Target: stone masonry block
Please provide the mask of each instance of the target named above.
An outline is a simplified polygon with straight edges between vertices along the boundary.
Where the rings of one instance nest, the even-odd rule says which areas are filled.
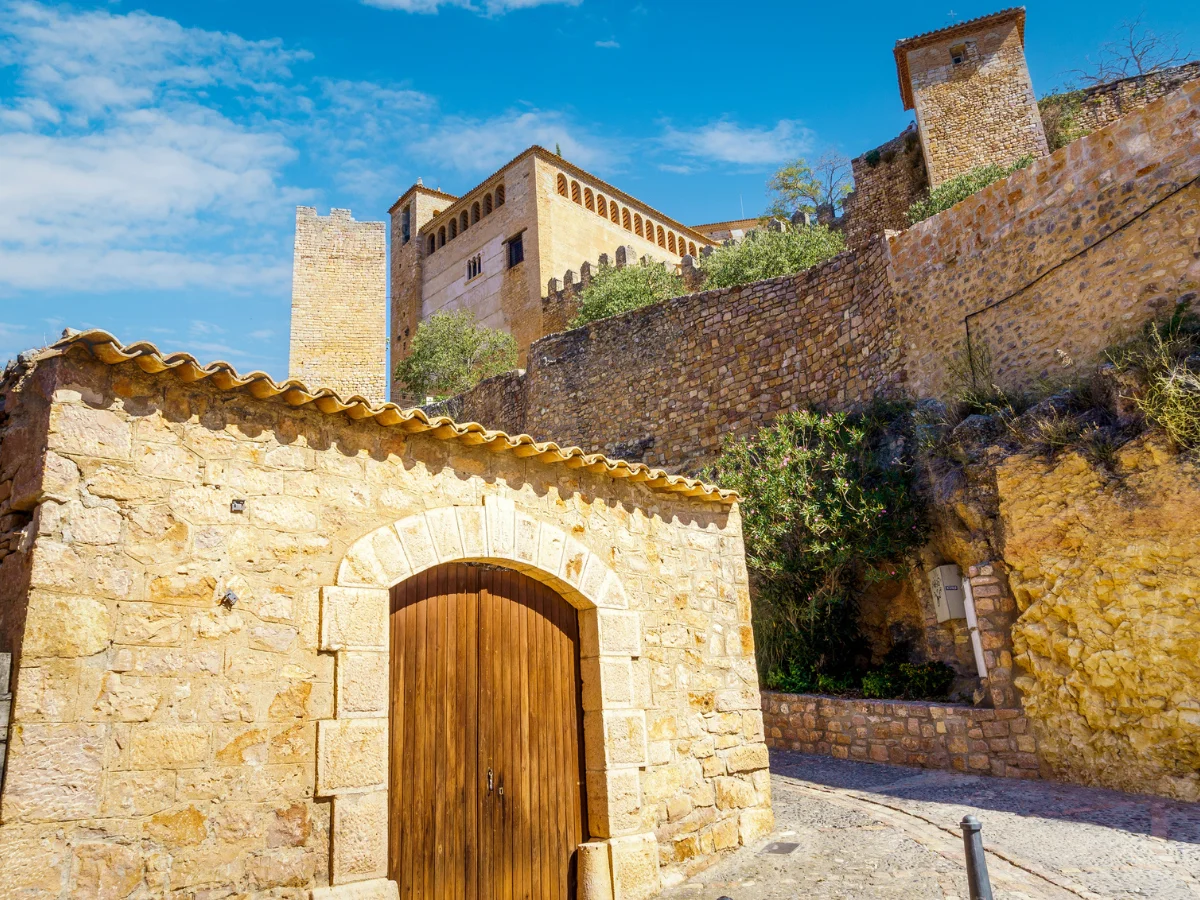
[[[466,558],[482,558],[488,555],[485,507],[456,507],[455,510],[463,553]]]
[[[325,720],[318,723],[317,792],[319,796],[334,796],[385,789],[388,770],[387,719],[350,719],[346,720]]]
[[[552,525],[542,524],[540,530],[536,561],[537,566],[545,571],[558,574],[562,563],[566,540],[566,536],[562,530]]]
[[[11,729],[5,788],[0,805],[0,816],[6,824],[20,822],[47,822],[91,818],[100,815],[105,746],[109,729],[102,725],[17,725]]]
[[[531,517],[519,512],[515,514],[514,527],[514,546],[512,558],[536,565],[539,543],[539,523]]]
[[[0,653],[0,696],[10,693],[12,661],[12,653]]]
[[[660,891],[657,842],[653,834],[642,834],[610,839],[610,856],[613,885],[613,900],[646,900]]]
[[[642,795],[639,769],[635,767],[603,771],[590,771],[586,773],[589,830],[593,837],[610,837],[635,833],[642,829]]]
[[[596,609],[580,611],[579,619],[581,655],[616,655],[638,657],[642,654],[642,631],[640,614],[636,611]]]
[[[573,537],[567,536],[559,567],[557,574],[566,582],[576,587],[580,586],[586,567],[590,561],[591,555],[584,545]]]
[[[438,558],[426,518],[423,514],[400,520],[395,527],[406,553],[412,573],[417,573],[437,564]]]
[[[322,587],[321,592],[321,650],[386,650],[388,639],[388,616],[390,605],[389,591],[381,588]]]
[[[381,878],[387,874],[388,852],[388,794],[385,789],[368,793],[335,797],[333,803],[331,880],[335,885]]]
[[[593,598],[597,605],[602,608],[615,608],[622,609],[628,607],[628,600],[623,586],[619,577],[600,562],[599,557],[594,557],[589,562],[589,566],[585,574],[582,590],[586,596]],[[601,572],[606,576],[598,593],[591,593],[591,584]]]
[[[515,504],[511,499],[495,496],[486,496],[483,501],[487,527],[488,555],[499,558],[515,558]]]
[[[461,559],[463,555],[462,540],[459,532],[457,515],[454,507],[444,507],[430,510],[425,515],[429,530],[439,562],[445,562]]]
[[[727,770],[731,773],[754,771],[765,769],[769,767],[769,759],[766,744],[743,744],[723,752]]]
[[[585,754],[588,768],[596,770],[606,769],[612,766],[645,766],[647,757],[647,731],[644,710],[606,710],[599,712],[584,712],[585,735],[602,735],[602,742],[594,740],[585,740]]]
[[[29,659],[44,657],[87,657],[108,648],[113,624],[109,607],[103,601],[88,597],[53,594],[34,590],[29,597],[23,653]]]
[[[374,531],[355,542],[348,550],[339,569],[338,585],[358,585],[372,587],[389,587],[408,577],[410,570],[407,559],[397,534],[392,527],[385,527]]]
[[[577,900],[612,900],[612,880],[609,847],[605,841],[590,841],[578,846],[578,881]]]
[[[632,660],[627,657],[589,657],[581,660],[581,671],[583,683],[583,704],[585,710],[596,711],[617,706],[629,706],[634,700],[634,681]]]
[[[388,654],[383,652],[363,651],[345,651],[337,653],[336,674],[336,708],[338,718],[369,717],[385,717],[388,712],[389,690],[389,679]]]

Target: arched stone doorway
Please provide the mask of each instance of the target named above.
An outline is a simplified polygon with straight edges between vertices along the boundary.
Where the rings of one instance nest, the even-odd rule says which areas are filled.
[[[400,898],[452,898],[533,897],[557,900],[576,896],[578,845],[587,839],[578,611],[549,586],[511,569],[476,563],[453,562],[436,565],[391,588],[390,621],[391,665],[388,876],[398,884]]]

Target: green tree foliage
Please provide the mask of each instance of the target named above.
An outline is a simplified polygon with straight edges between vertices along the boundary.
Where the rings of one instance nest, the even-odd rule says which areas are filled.
[[[516,368],[518,356],[516,343],[511,334],[478,325],[469,309],[451,312],[438,312],[421,322],[413,339],[410,354],[396,367],[396,377],[403,383],[411,398],[420,403],[430,395],[440,400],[472,389],[482,379]]]
[[[581,308],[570,326],[577,327],[685,294],[686,290],[682,278],[659,263],[652,261],[647,264],[631,264],[620,268],[602,265],[581,293]]]
[[[853,599],[863,585],[898,576],[905,554],[924,543],[927,529],[910,462],[894,449],[899,444],[911,447],[911,419],[904,407],[878,406],[860,415],[788,412],[750,437],[728,440],[708,476],[740,494],[748,565],[752,578],[756,653],[767,686],[803,681],[819,683],[819,676],[842,676],[852,667],[858,638]]]
[[[729,287],[802,271],[830,258],[846,249],[842,234],[825,226],[790,228],[780,232],[760,229],[752,232],[739,242],[718,248],[700,263],[706,277],[705,288]]]
[[[779,169],[768,182],[768,195],[771,199],[769,215],[788,219],[796,211],[815,213],[820,205],[828,205],[835,213],[841,210],[844,199],[853,190],[852,167],[849,159],[837,153],[831,152],[822,155],[811,166],[803,157]]]
[[[1045,96],[1038,103],[1049,148],[1053,152],[1090,133],[1086,127],[1078,121],[1079,114],[1082,110],[1086,95],[1083,90],[1073,90]]]
[[[1008,176],[1014,172],[1032,164],[1034,157],[1026,155],[1009,166],[990,164],[979,167],[949,180],[930,191],[927,197],[911,205],[907,212],[909,224],[915,224],[953,206],[971,196],[989,185]]]

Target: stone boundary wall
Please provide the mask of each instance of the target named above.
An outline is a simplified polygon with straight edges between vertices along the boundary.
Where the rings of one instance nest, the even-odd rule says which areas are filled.
[[[1196,259],[1195,214],[1200,205],[1200,80],[1194,82],[992,185],[954,207],[889,238],[891,284],[897,304],[909,391],[915,396],[944,396],[952,386],[946,364],[966,349],[969,329],[973,348],[986,344],[992,352],[995,378],[1007,388],[1018,388],[1061,370],[1063,355],[1085,365],[1152,317],[1168,311],[1177,299],[1200,289],[1200,264]]]
[[[1090,132],[1106,127],[1120,117],[1143,108],[1150,103],[1176,90],[1191,81],[1200,79],[1200,59],[1179,66],[1145,75],[1131,77],[1090,87],[1083,90],[1083,99],[1075,118],[1076,125],[1081,126]]]
[[[915,701],[868,700],[763,691],[762,698],[767,747],[849,759],[1018,778],[1039,778],[1036,745],[1025,716],[1018,709],[990,709]]]
[[[429,409],[504,430],[677,470],[694,471],[714,458],[726,433],[743,434],[771,421],[779,412],[812,404],[841,409],[882,394],[896,393],[902,381],[883,241],[876,241],[862,251],[849,251],[805,272],[732,288],[690,294],[540,340],[531,347],[528,370],[519,379],[520,391],[512,375],[487,380],[469,392]]]
[[[851,160],[855,190],[845,199],[843,209],[844,230],[848,246],[853,249],[860,248],[887,230],[902,230],[908,227],[907,210],[915,202],[923,197],[928,187],[928,178],[916,125],[910,125],[904,132],[874,149]]]

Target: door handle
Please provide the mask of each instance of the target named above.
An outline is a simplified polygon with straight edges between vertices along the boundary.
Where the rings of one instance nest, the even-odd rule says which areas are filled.
[[[487,790],[489,794],[493,791],[493,770],[489,767],[487,771]]]

